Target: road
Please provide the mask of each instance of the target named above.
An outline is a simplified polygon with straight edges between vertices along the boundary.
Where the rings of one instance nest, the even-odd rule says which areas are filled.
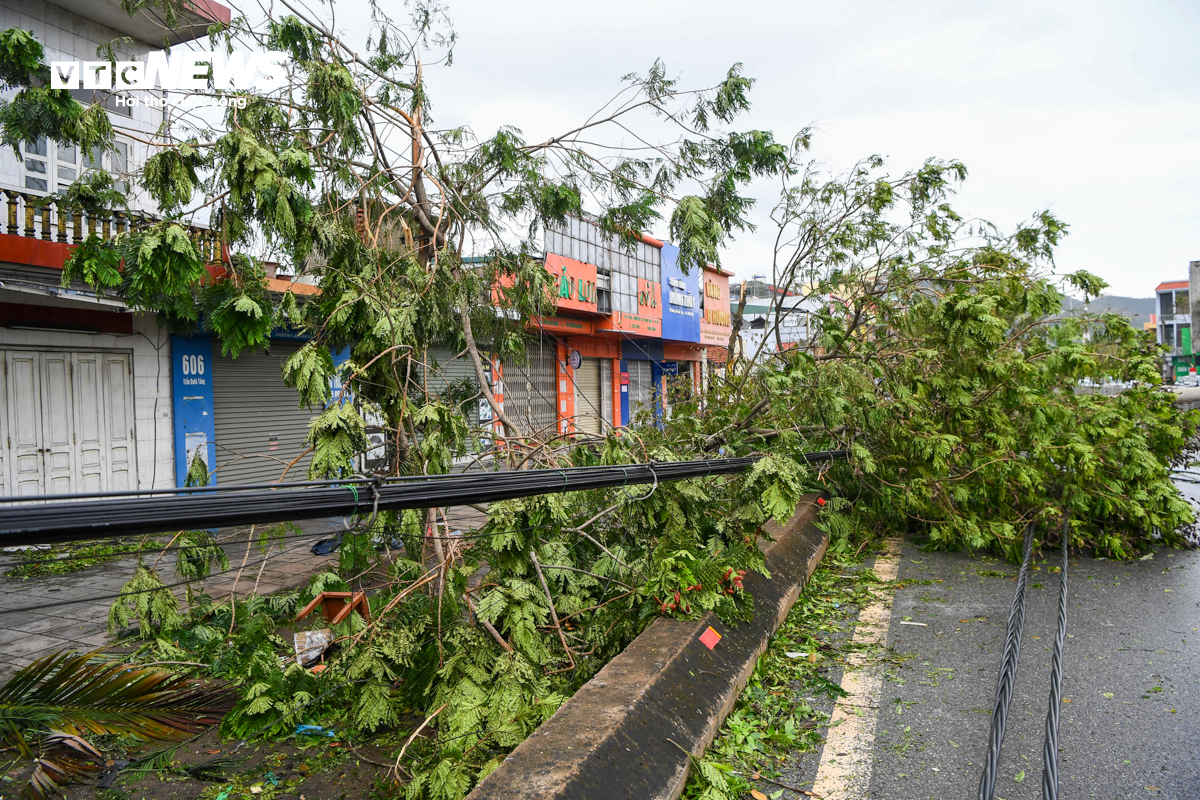
[[[887,653],[862,669],[881,681],[877,703],[847,707],[859,736],[832,733],[820,752],[803,758],[791,778],[835,800],[866,796],[890,799],[976,797],[1017,568],[996,559],[924,552],[907,542],[898,556],[895,591],[886,630]],[[1200,798],[1200,552],[1160,549],[1144,561],[1120,562],[1074,556],[1068,572],[1069,602],[1060,739],[1060,795],[1064,798]],[[1057,624],[1058,575],[1050,573],[1058,554],[1049,553],[1049,564],[1039,559],[1030,584],[1024,639],[995,795],[1006,800],[1040,799],[1043,738],[1048,699],[1050,655]],[[864,679],[840,675],[844,689]]]

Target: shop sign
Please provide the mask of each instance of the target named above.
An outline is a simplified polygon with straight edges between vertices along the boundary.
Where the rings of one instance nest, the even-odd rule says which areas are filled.
[[[596,279],[597,275],[596,266],[554,254],[547,254],[546,266],[555,280],[554,294],[558,302],[558,308],[583,311],[597,313],[597,292]]]

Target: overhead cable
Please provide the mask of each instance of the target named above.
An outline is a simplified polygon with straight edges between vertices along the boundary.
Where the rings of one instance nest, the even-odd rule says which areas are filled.
[[[2,498],[9,507],[0,507],[0,547],[56,543],[92,539],[330,517],[366,516],[374,512],[484,503],[566,491],[581,491],[741,473],[758,461],[756,457],[626,465],[468,473],[387,482],[351,481],[335,485],[279,484],[269,488],[224,493],[194,492],[163,496],[68,500],[47,496],[25,503],[26,498]],[[813,463],[847,458],[846,450],[803,454],[806,461]]]

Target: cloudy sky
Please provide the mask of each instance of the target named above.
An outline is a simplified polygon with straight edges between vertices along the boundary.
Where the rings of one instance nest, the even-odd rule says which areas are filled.
[[[1200,257],[1200,4],[1193,0],[1045,0],[1002,3],[874,0],[810,1],[611,0],[603,3],[567,3],[544,0],[446,0],[459,38],[453,67],[430,74],[438,125],[470,124],[482,137],[501,124],[516,124],[531,140],[568,129],[607,101],[626,72],[643,72],[658,57],[685,86],[711,85],[736,60],[756,79],[753,110],[738,126],[769,129],[784,141],[805,124],[817,127],[812,155],[836,171],[871,153],[882,154],[896,174],[934,157],[961,159],[971,172],[957,199],[960,211],[1009,227],[1048,207],[1072,226],[1058,257],[1058,270],[1088,269],[1110,282],[1112,293],[1148,297],[1159,280],[1186,278],[1188,261]],[[769,269],[771,230],[763,228],[732,243],[723,258],[725,265],[744,277]],[[773,191],[764,186],[760,196],[769,203]]]

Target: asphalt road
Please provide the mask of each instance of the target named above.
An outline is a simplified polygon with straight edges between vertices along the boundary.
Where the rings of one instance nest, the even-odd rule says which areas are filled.
[[[1082,798],[1162,798],[1197,800],[1200,791],[1200,551],[1160,550],[1144,561],[1118,562],[1074,556],[1068,571],[1069,604],[1060,735],[1060,798]],[[878,663],[884,677],[869,740],[870,756],[858,761],[858,771],[870,770],[869,798],[976,798],[1017,568],[996,559],[923,551],[909,543],[903,548],[887,636],[888,654]],[[1048,553],[1048,562],[1038,559],[1030,583],[1022,649],[995,796],[1007,800],[1041,798],[1042,751],[1048,700],[1050,659],[1057,623],[1058,575],[1048,570],[1059,563],[1056,553]],[[822,753],[804,757],[795,779],[811,781],[820,760],[837,754]]]
[[[1151,560],[1125,563],[1075,557],[1068,571],[1068,636],[1065,653],[1060,733],[1060,793],[1063,798],[1200,798],[1200,559],[1200,552],[1161,550]],[[958,555],[924,553],[906,546],[898,578],[903,584],[894,601],[888,640],[897,660],[886,673],[876,729],[870,796],[891,798],[976,797],[1016,570],[1012,566]],[[1043,738],[1048,699],[1050,654],[1057,623],[1058,576],[1039,563],[1030,585],[1022,651],[995,796],[1009,800],[1040,797]],[[900,625],[902,621],[926,622],[927,627]]]

